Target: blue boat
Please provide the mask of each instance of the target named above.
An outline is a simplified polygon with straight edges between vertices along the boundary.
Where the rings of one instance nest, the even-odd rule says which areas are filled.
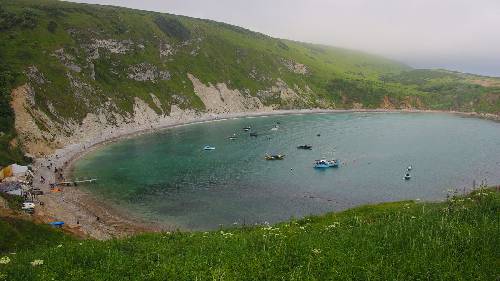
[[[51,222],[48,224],[54,227],[58,228],[62,227],[65,223],[62,221],[54,221],[56,222]]]
[[[319,160],[316,160],[314,164],[314,168],[322,169],[325,168],[335,168],[339,167],[339,161],[335,159],[333,160],[328,160],[323,159]]]
[[[204,146],[203,150],[215,150],[215,147],[207,145],[205,146]]]

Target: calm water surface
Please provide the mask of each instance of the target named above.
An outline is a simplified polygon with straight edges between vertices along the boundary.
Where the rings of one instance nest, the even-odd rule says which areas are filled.
[[[333,114],[296,115],[246,118],[190,125],[125,140],[104,147],[88,154],[76,163],[73,172],[75,177],[94,177],[99,179],[97,184],[82,187],[115,205],[148,220],[185,229],[214,229],[220,225],[247,224],[274,222],[353,207],[361,204],[408,199],[437,200],[444,199],[448,189],[471,187],[473,182],[485,181],[489,184],[500,184],[500,123],[445,114],[381,113],[339,113]],[[323,157],[341,159],[342,165],[339,169],[317,170],[312,168],[313,161]],[[284,161],[267,161],[263,159],[266,152],[287,154]],[[402,179],[407,165],[413,165],[412,178],[409,182]],[[260,136],[252,137],[241,129],[250,125]],[[307,151],[295,149],[300,144],[313,144],[313,150]],[[216,146],[215,151],[202,151],[204,145]],[[276,131],[270,130],[278,121],[280,128]],[[237,140],[227,140],[234,133],[238,136]]]

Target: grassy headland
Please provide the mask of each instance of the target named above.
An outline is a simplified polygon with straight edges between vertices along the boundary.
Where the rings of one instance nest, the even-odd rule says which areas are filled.
[[[0,264],[0,280],[497,280],[500,276],[500,193],[491,189],[479,189],[466,196],[454,196],[445,202],[433,203],[407,201],[359,207],[339,213],[334,213],[268,226],[246,227],[207,232],[144,234],[125,239],[105,241],[77,240],[45,227],[12,220],[0,220],[1,258],[10,260],[5,264]],[[18,243],[3,237],[13,237],[26,242]]]

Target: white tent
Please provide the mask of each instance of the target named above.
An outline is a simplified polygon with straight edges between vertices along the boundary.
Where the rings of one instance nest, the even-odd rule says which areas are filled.
[[[28,170],[28,168],[29,167],[16,164],[12,164],[11,166],[12,168],[12,172],[14,176],[24,176]]]

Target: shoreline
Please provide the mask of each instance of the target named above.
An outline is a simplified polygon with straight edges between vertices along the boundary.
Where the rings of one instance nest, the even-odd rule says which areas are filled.
[[[44,193],[41,199],[43,206],[37,205],[35,217],[40,220],[47,223],[51,221],[60,220],[65,221],[65,230],[81,237],[89,237],[101,240],[119,237],[129,236],[134,234],[146,232],[171,231],[176,229],[166,226],[159,226],[153,222],[146,222],[112,206],[105,200],[77,187],[64,187],[62,192],[50,192],[49,183],[56,182],[57,175],[62,174],[65,178],[71,175],[74,163],[87,154],[109,144],[126,139],[187,125],[251,117],[261,117],[281,115],[309,114],[360,113],[430,113],[453,114],[458,116],[485,119],[500,122],[500,116],[493,114],[486,114],[449,111],[423,110],[364,109],[301,109],[299,110],[281,110],[216,114],[201,114],[193,117],[175,120],[170,124],[156,124],[147,129],[140,128],[130,131],[117,131],[114,135],[106,136],[102,139],[96,138],[68,145],[47,156],[35,159],[33,163],[34,171],[33,187],[41,189]],[[38,180],[42,177],[46,180],[42,183]],[[52,169],[57,169],[55,173]]]

